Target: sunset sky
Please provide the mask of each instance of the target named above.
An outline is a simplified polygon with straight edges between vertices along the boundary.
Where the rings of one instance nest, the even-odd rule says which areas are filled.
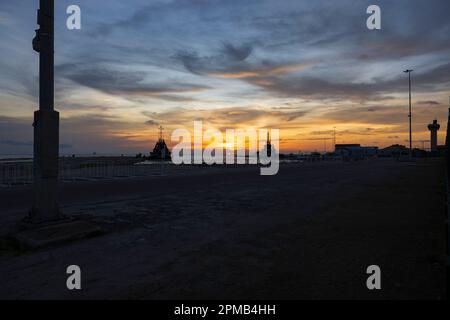
[[[281,150],[285,152],[309,151],[331,149],[332,127],[336,127],[337,143],[358,143],[383,147],[397,143],[406,145],[408,137],[407,75],[402,70],[413,69],[414,146],[422,147],[422,140],[430,140],[426,125],[436,118],[442,124],[438,143],[444,142],[450,90],[450,4],[449,0],[343,1],[263,0],[127,0],[57,0],[56,6],[55,89],[55,107],[61,114],[61,153],[66,154],[150,152],[157,137],[159,124],[164,126],[167,141],[172,130],[182,127],[192,128],[194,120],[203,120],[204,127],[225,128],[277,128],[281,130]],[[38,102],[38,54],[32,51],[31,43],[36,27],[36,11],[39,0],[1,0],[0,9],[0,154],[30,154],[32,150],[32,116]],[[371,31],[366,28],[366,9],[371,4],[378,4],[382,11],[382,31]],[[82,12],[82,30],[66,30],[66,7],[72,4],[80,5]]]

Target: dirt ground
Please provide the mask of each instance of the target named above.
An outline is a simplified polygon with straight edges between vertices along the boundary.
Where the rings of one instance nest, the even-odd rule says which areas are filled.
[[[29,186],[0,189],[0,233],[3,237],[0,254],[0,298],[7,299],[121,299],[415,299],[445,299],[445,203],[443,161],[429,160],[410,163],[387,160],[375,160],[355,163],[316,163],[283,165],[277,176],[259,176],[259,169],[249,167],[235,168],[212,168],[192,170],[186,175],[156,177],[110,181],[65,183],[61,185],[61,204],[66,214],[94,222],[106,230],[103,235],[32,252],[20,250],[6,238],[13,225],[24,216],[31,202],[31,190]],[[80,265],[82,272],[82,291],[69,291],[66,287],[66,267],[73,264]],[[381,266],[382,290],[369,291],[366,286],[366,268],[373,264]]]

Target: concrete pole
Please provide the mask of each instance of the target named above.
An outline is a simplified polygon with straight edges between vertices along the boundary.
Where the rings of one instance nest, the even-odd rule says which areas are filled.
[[[30,219],[32,223],[39,223],[57,220],[61,217],[58,202],[58,169],[59,147],[59,113],[54,110],[54,0],[40,0],[40,8],[38,12],[38,22],[40,29],[36,31],[36,36],[33,40],[33,49],[39,53],[39,110],[34,113],[34,161],[33,165],[34,169],[34,197],[33,206],[30,212]]]

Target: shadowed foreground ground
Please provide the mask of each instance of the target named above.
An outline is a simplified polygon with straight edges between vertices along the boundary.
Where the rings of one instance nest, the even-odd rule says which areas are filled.
[[[236,298],[269,299],[330,298],[336,299],[359,298],[445,298],[445,252],[443,163],[439,161],[408,163],[381,160],[361,163],[329,163],[284,165],[277,176],[263,178],[255,168],[193,170],[187,175],[104,182],[86,182],[63,184],[61,196],[64,212],[96,222],[106,230],[105,235],[34,252],[18,252],[4,244],[0,256],[0,298],[19,299],[40,298],[120,298],[157,299]],[[0,188],[0,215],[1,233],[6,234],[13,223],[23,216],[30,202],[29,187]],[[73,263],[82,268],[82,291],[75,292],[67,291],[65,268]],[[380,265],[382,272],[382,291],[375,292],[366,290],[366,267],[373,264]]]

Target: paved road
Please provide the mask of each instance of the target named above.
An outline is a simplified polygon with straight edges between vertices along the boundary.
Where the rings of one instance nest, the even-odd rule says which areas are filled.
[[[420,298],[437,299],[445,297],[445,256],[443,164],[438,161],[403,163],[388,161],[372,161],[357,163],[331,163],[282,166],[277,176],[263,177],[256,168],[216,169],[192,175],[106,182],[62,184],[61,196],[64,212],[98,223],[107,231],[105,235],[34,252],[19,252],[6,248],[0,253],[0,298],[24,299],[31,298],[112,298],[161,299],[232,298],[275,299]],[[30,202],[28,187],[0,190],[0,220],[4,232],[21,217]],[[65,268],[73,263],[82,268],[83,291],[73,293],[65,288],[66,279]],[[382,290],[375,292],[366,290],[366,267],[373,264],[380,265],[382,272]]]

